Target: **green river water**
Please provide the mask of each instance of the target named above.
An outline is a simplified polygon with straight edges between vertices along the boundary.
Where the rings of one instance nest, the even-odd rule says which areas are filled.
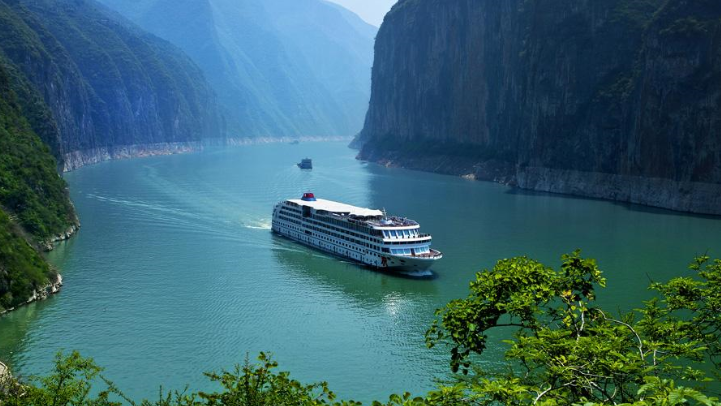
[[[650,279],[661,281],[682,273],[696,253],[721,257],[721,220],[611,202],[518,191],[503,185],[383,167],[354,160],[355,152],[341,143],[302,143],[298,145],[274,144],[207,150],[201,153],[117,161],[86,167],[66,175],[83,227],[78,235],[49,254],[65,277],[63,292],[42,303],[30,305],[0,319],[0,358],[21,375],[47,372],[58,349],[77,349],[106,368],[104,374],[132,397],[155,397],[160,384],[167,388],[201,390],[211,387],[201,372],[228,368],[261,351],[272,352],[283,368],[304,382],[326,380],[341,398],[361,400],[385,399],[389,393],[409,391],[419,395],[434,387],[434,379],[447,377],[447,358],[443,348],[428,350],[422,339],[436,309],[452,299],[464,296],[475,271],[492,267],[497,259],[525,254],[557,267],[561,254],[581,247],[585,256],[596,257],[608,280],[608,287],[600,292],[600,301],[611,308],[630,309],[650,295],[646,288]],[[445,252],[430,278],[404,278],[374,272],[272,235],[270,228],[272,206],[279,200],[298,197],[307,190],[319,197],[379,209],[417,220],[424,231],[433,234],[435,248]],[[502,346],[492,347],[485,358],[490,364],[501,363]],[[314,171],[300,171],[294,164],[306,156],[314,158]]]

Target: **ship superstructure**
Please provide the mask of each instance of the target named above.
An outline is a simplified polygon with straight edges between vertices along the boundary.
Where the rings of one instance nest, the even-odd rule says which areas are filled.
[[[301,199],[291,199],[278,203],[273,210],[272,228],[275,233],[324,251],[374,267],[391,270],[414,271],[425,271],[437,260],[442,258],[442,253],[431,248],[432,235],[420,233],[420,224],[410,219],[386,215],[383,211],[363,208],[324,199],[316,199],[313,193],[304,193]]]
[[[312,160],[313,159],[307,158],[303,158],[300,163],[297,164],[297,166],[301,169],[313,169]]]

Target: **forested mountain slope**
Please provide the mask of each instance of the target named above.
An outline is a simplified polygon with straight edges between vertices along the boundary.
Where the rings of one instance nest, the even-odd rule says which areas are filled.
[[[44,112],[34,112],[31,106],[22,107],[12,87],[21,87],[18,77],[9,75],[4,59],[0,58],[0,313],[25,302],[35,295],[41,295],[57,281],[57,274],[44,260],[37,249],[59,235],[65,236],[74,232],[78,222],[68,196],[64,182],[56,170],[57,164],[49,149],[32,129],[24,113],[33,116]]]
[[[100,5],[89,0],[0,0],[0,52],[34,87],[51,112],[58,137],[51,134],[53,130],[39,131],[45,139],[58,138],[56,156],[64,158],[64,169],[71,169],[86,163],[114,157],[194,148],[203,136],[217,137],[221,130],[220,118],[215,107],[215,97],[199,68],[179,50],[168,43],[142,31]]]
[[[200,147],[200,139],[224,135],[213,92],[201,71],[189,58],[171,44],[143,31],[117,14],[90,0],[0,0],[0,313],[46,294],[60,283],[57,273],[45,261],[39,250],[50,249],[54,240],[68,238],[80,225],[59,172],[109,158],[184,151]]]

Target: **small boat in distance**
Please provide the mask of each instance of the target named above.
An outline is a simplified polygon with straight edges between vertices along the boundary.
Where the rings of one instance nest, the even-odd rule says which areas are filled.
[[[312,160],[313,159],[307,158],[303,158],[301,162],[296,165],[301,169],[313,169]]]
[[[298,140],[293,140],[293,141],[289,143],[292,145],[296,145],[300,143],[300,141]]]
[[[420,224],[407,218],[388,216],[384,211],[368,209],[322,199],[316,199],[313,193],[304,193],[301,199],[290,199],[278,203],[273,210],[272,229],[275,233],[301,243],[378,269],[416,272],[425,271],[436,261],[442,258],[442,252],[430,248],[432,239],[430,234],[420,233]]]

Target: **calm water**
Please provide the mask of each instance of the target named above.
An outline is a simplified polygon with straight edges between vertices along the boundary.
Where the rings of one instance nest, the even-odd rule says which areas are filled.
[[[599,299],[614,308],[631,308],[647,295],[648,279],[663,280],[680,273],[698,252],[721,256],[721,220],[585,199],[519,192],[500,185],[382,167],[355,161],[354,152],[341,143],[251,146],[193,154],[112,162],[85,168],[66,175],[84,227],[77,236],[52,253],[50,258],[64,273],[66,284],[61,294],[0,319],[0,357],[24,375],[45,372],[58,348],[77,349],[106,367],[105,374],[133,397],[154,397],[158,387],[209,389],[202,372],[227,368],[260,351],[272,351],[283,368],[305,382],[326,380],[341,397],[365,401],[405,390],[420,394],[434,387],[434,378],[446,376],[447,359],[443,351],[426,350],[423,337],[434,310],[453,298],[464,296],[475,271],[491,267],[498,258],[527,254],[556,267],[561,254],[582,247],[585,255],[596,257],[610,282]],[[446,257],[434,267],[434,279],[407,279],[376,273],[273,236],[270,231],[271,206],[283,198],[296,197],[309,189],[321,197],[376,208],[417,219]],[[293,164],[305,156],[313,157],[316,170],[302,173]],[[489,352],[489,362],[499,362],[500,347]]]

